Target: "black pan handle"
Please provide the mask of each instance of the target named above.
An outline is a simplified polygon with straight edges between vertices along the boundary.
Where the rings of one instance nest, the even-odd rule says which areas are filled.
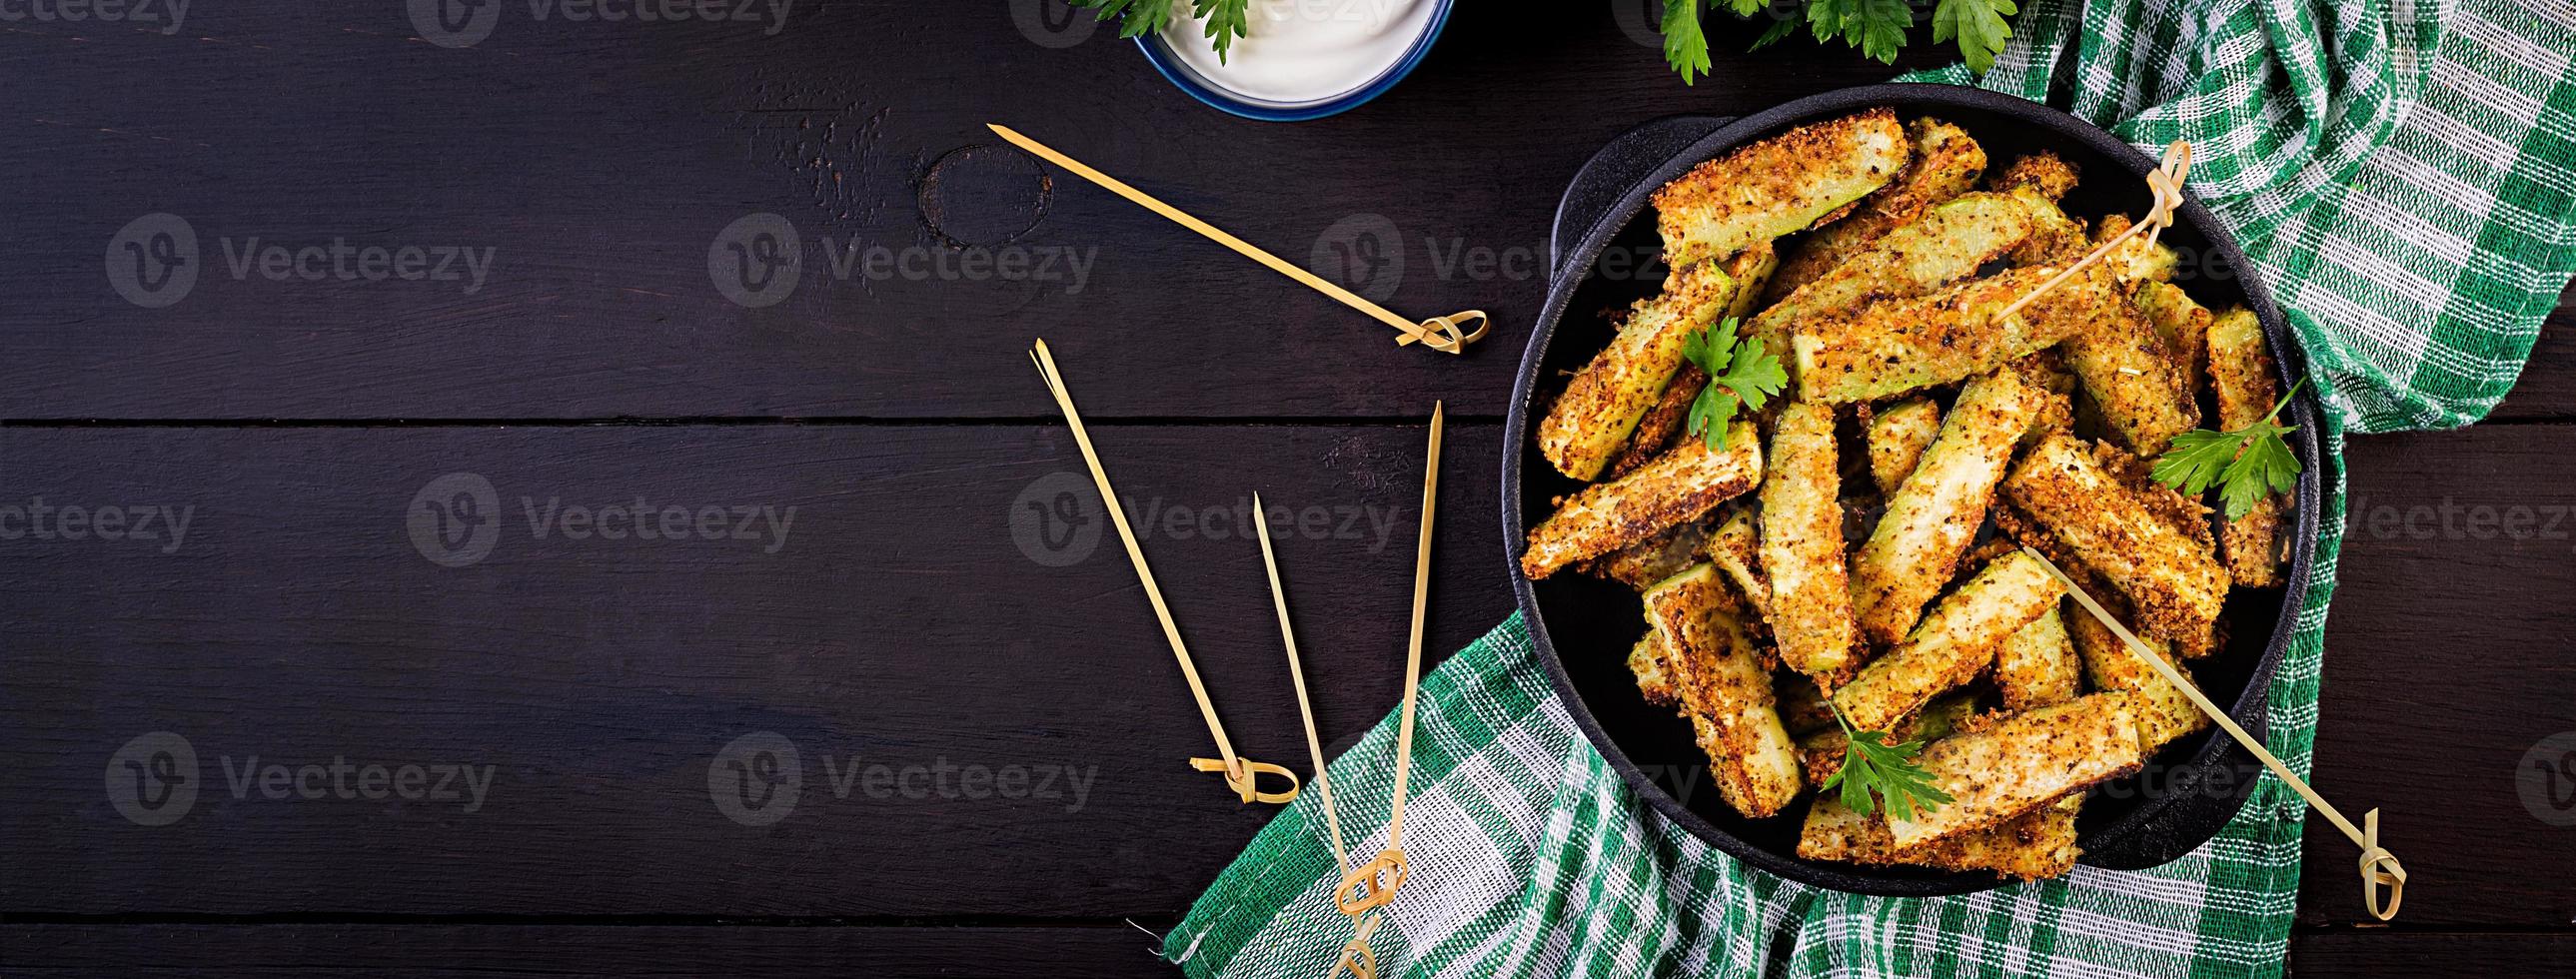
[[[1572,178],[1556,210],[1551,235],[1551,268],[1560,271],[1566,254],[1632,187],[1685,148],[1735,119],[1730,116],[1674,115],[1647,121],[1612,139],[1589,158]]]

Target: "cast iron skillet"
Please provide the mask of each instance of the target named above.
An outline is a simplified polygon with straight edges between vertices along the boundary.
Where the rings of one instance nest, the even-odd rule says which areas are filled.
[[[1612,332],[1597,314],[1655,291],[1663,273],[1657,263],[1635,260],[1658,246],[1648,195],[1700,161],[1798,124],[1886,104],[1906,118],[1927,113],[1965,127],[1987,151],[1990,173],[2023,152],[2049,148],[2081,168],[2082,180],[2064,204],[2075,217],[2143,213],[2151,198],[2142,177],[2157,161],[2084,121],[2026,100],[1964,87],[1908,84],[1852,88],[1805,98],[1739,119],[1676,117],[1651,122],[1612,141],[1580,169],[1557,210],[1551,287],[1517,374],[1503,453],[1502,527],[1518,604],[1569,713],[1606,759],[1659,814],[1735,857],[1791,880],[1842,891],[1895,896],[1963,893],[1999,886],[1992,874],[1810,862],[1794,855],[1804,805],[1769,820],[1746,819],[1720,802],[1687,726],[1669,710],[1644,704],[1625,665],[1625,655],[1644,629],[1639,600],[1627,587],[1568,571],[1534,583],[1518,570],[1528,528],[1554,510],[1551,499],[1578,488],[1542,459],[1527,431],[1532,417],[1562,390],[1565,375],[1606,345]],[[2214,729],[2167,746],[2140,775],[2097,788],[2078,821],[2084,864],[2117,869],[2144,868],[2174,860],[2210,839],[2241,807],[2260,770],[2254,759]],[[2230,639],[2220,653],[2192,665],[2203,688],[2253,734],[2263,736],[2267,686],[2295,629],[2295,607],[2282,604],[2308,587],[2320,506],[2314,398],[2303,389],[2284,414],[2298,429],[2290,442],[2304,466],[2286,528],[2294,542],[2286,588],[2233,591],[2227,605]],[[2194,198],[2163,237],[2188,259],[2176,280],[2213,310],[2240,303],[2256,311],[2287,387],[2302,371],[2304,356],[2227,230]]]

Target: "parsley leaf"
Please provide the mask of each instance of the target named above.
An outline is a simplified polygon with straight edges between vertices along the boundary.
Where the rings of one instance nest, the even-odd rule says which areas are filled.
[[[2202,429],[2179,434],[2152,467],[2152,480],[2195,497],[2217,484],[2219,489],[2229,520],[2241,519],[2265,496],[2293,491],[2303,467],[2283,437],[2297,429],[2279,424],[2278,416],[2305,381],[2300,381],[2264,417],[2238,430],[2223,432]]]
[[[1667,61],[1687,85],[1711,67],[1700,11],[1705,6],[1723,5],[1741,20],[1769,10],[1772,20],[1747,49],[1762,50],[1794,33],[1801,20],[1796,8],[1804,7],[1804,22],[1819,43],[1839,37],[1848,45],[1883,63],[1892,63],[1916,21],[1915,8],[1922,0],[1811,0],[1785,7],[1766,0],[1665,0],[1661,29]],[[1938,0],[1932,14],[1935,43],[1955,40],[1968,67],[1979,75],[1989,70],[2011,36],[2008,19],[2019,12],[2017,0]],[[1075,0],[1079,3],[1126,2],[1122,0]]]
[[[1121,38],[1131,38],[1161,30],[1169,21],[1173,0],[1068,0],[1075,8],[1096,8],[1096,21],[1104,22],[1114,17],[1123,17],[1119,33]]]
[[[1933,38],[1936,43],[1955,39],[1965,62],[1972,72],[1982,74],[1989,70],[2012,34],[2005,18],[2018,12],[2017,4],[2012,0],[1940,0],[1933,14]]]
[[[1680,76],[1685,85],[1693,84],[1695,75],[1708,73],[1711,65],[1707,42],[1700,23],[1700,10],[1703,0],[1665,0],[1665,10],[1660,29],[1664,39],[1664,50],[1668,63]]]
[[[1809,24],[1814,38],[1821,43],[1840,35],[1848,46],[1859,48],[1864,55],[1884,63],[1892,63],[1898,50],[1906,44],[1906,33],[1913,23],[1913,12],[1907,0],[1811,0],[1807,6]]]
[[[1916,761],[1923,745],[1919,740],[1895,744],[1885,731],[1858,731],[1839,706],[1827,699],[1847,738],[1843,764],[1821,787],[1828,791],[1839,789],[1841,805],[1856,812],[1866,814],[1884,810],[1900,819],[1913,820],[1919,811],[1928,812],[1955,799],[1937,786]]]
[[[1163,30],[1169,23],[1176,4],[1188,3],[1193,14],[1206,20],[1205,36],[1211,40],[1221,62],[1225,64],[1233,39],[1248,36],[1248,0],[1067,0],[1075,8],[1097,9],[1096,20],[1105,22],[1113,17],[1122,17],[1119,37],[1132,38]]]
[[[1686,423],[1686,433],[1703,436],[1709,449],[1727,449],[1727,429],[1739,403],[1757,412],[1786,386],[1787,376],[1777,357],[1765,351],[1762,340],[1737,341],[1738,318],[1730,316],[1714,327],[1684,337],[1683,357],[1709,375],[1709,380],[1690,407]]]
[[[1226,63],[1233,38],[1248,36],[1248,0],[1195,0],[1194,7],[1195,13],[1206,20],[1205,36],[1210,38],[1222,64]]]

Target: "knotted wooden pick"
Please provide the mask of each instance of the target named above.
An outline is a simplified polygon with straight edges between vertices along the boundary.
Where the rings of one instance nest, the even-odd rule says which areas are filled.
[[[1224,730],[1209,695],[1180,634],[1116,494],[1089,438],[1085,427],[1044,339],[1036,340],[1030,355],[1072,432],[1108,514],[1120,538],[1219,751],[1220,758],[1193,758],[1190,765],[1203,772],[1221,772],[1243,802],[1285,803],[1294,799],[1299,788],[1294,774],[1277,765],[1247,761],[1236,754]],[[1265,793],[1256,791],[1257,774],[1274,774],[1288,778],[1290,785],[1286,791]]]
[[[1300,783],[1297,775],[1285,767],[1271,763],[1250,761],[1239,757],[1228,759],[1206,758],[1190,758],[1191,766],[1200,772],[1222,772],[1227,785],[1235,790],[1244,803],[1259,802],[1277,804],[1291,802],[1300,792]],[[1289,785],[1285,790],[1274,792],[1257,792],[1257,777],[1264,774],[1275,775],[1286,779]]]
[[[2359,863],[2366,906],[2378,920],[2392,920],[2400,905],[2406,872],[2395,856],[2377,843],[2378,809],[2365,813],[2366,830],[2356,828],[2342,814],[2206,696],[2199,688],[2122,624],[2080,586],[2037,550],[2026,546],[2021,548],[2062,584],[2081,607],[2122,640],[2132,653],[2185,695],[2195,705],[2363,850]],[[2380,887],[2388,887],[2388,899],[2384,908],[2380,901]]]
[[[1396,891],[1409,876],[1408,863],[1401,849],[1390,847],[1366,864],[1350,869],[1344,876],[1335,895],[1337,910],[1348,916],[1357,916],[1392,902]]]
[[[1419,342],[1429,349],[1452,354],[1464,353],[1466,346],[1485,336],[1492,323],[1482,310],[1470,310],[1420,321],[1412,321],[1311,272],[1264,250],[1008,127],[997,124],[987,124],[998,135],[1017,146],[1326,295],[1398,330],[1398,346]],[[1472,330],[1462,328],[1472,323]]]
[[[2161,232],[2173,222],[2175,209],[2183,202],[2183,187],[2189,171],[2192,152],[2188,141],[2178,140],[2169,145],[2157,168],[2145,175],[2153,198],[2148,212],[2120,234],[2101,243],[2086,255],[2019,298],[1996,314],[1995,320],[2007,319],[2041,296],[2108,254],[2122,242],[2143,232],[2150,247],[2159,241]]]

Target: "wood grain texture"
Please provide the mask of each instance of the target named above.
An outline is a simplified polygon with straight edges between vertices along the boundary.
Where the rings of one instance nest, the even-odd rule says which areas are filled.
[[[0,796],[0,838],[12,841],[0,908],[20,912],[1176,916],[1270,816],[1184,764],[1212,746],[1125,558],[1091,497],[1064,429],[1008,426],[0,430],[0,497],[21,506],[195,507],[183,544],[36,537],[1,509],[0,612],[10,623],[8,683],[0,687],[0,762],[16,773]],[[1337,751],[1398,700],[1425,429],[1389,426],[1097,428],[1093,432],[1236,744],[1249,756],[1304,769],[1305,750],[1255,544],[1236,506],[1256,490],[1297,517],[1274,530],[1325,741]],[[1493,514],[1497,427],[1451,425],[1427,642],[1436,659],[1510,614]],[[491,765],[483,801],[273,797],[249,774],[256,765]],[[704,540],[565,540],[562,512],[632,506],[654,508],[796,508],[785,538]],[[163,730],[186,738],[199,758],[199,796],[177,823],[147,828],[126,819],[103,788],[129,740]],[[738,826],[711,801],[710,772],[733,739],[765,730],[798,747],[803,794],[773,825]],[[416,493],[451,471],[485,476],[501,510],[487,557],[455,568],[432,563],[408,533]],[[1014,531],[1029,504],[1077,507],[1063,550]],[[1019,798],[994,781],[981,799],[937,765],[1029,770]],[[558,511],[541,541],[527,516]]]
[[[2371,975],[2438,976],[2563,976],[2576,973],[2576,933],[2458,932],[2427,933],[2373,928],[2293,933],[2289,966],[2293,975],[2328,977]]]
[[[2329,613],[2313,785],[2357,822],[2367,808],[2382,807],[2382,839],[2411,873],[2402,924],[2564,927],[2576,920],[2576,889],[2543,868],[2576,867],[2576,779],[2525,770],[2527,754],[2546,739],[2565,734],[2576,751],[2576,666],[2563,641],[2576,625],[2576,425],[2480,426],[2462,431],[2364,437],[2351,440],[2348,532],[2339,564],[2340,588]],[[2307,819],[2300,913],[2304,922],[2365,923],[2353,844],[2321,819]],[[2565,802],[2525,804],[2525,790]]]
[[[969,975],[988,977],[1100,977],[1174,974],[1153,955],[1154,938],[1122,922],[1083,927],[746,927],[649,925],[627,926],[300,924],[1,925],[0,974],[54,977],[211,976],[238,977],[380,976],[407,979],[468,975],[496,977],[759,976],[789,979],[859,976],[893,978]]]
[[[1409,415],[1424,392],[1445,393],[1460,417],[1499,416],[1544,282],[1551,214],[1568,177],[1609,136],[1668,113],[1737,114],[1824,89],[1883,80],[1892,68],[1795,44],[1746,58],[1751,29],[1711,26],[1719,71],[1693,88],[1675,83],[1637,9],[1602,3],[1548,18],[1467,6],[1408,83],[1352,113],[1298,125],[1259,124],[1211,111],[1154,77],[1132,45],[1049,3],[862,5],[808,1],[772,36],[746,24],[533,21],[514,3],[482,42],[456,50],[417,40],[401,3],[327,11],[281,2],[198,9],[186,35],[17,23],[1,61],[19,108],[0,118],[0,212],[13,216],[0,250],[0,323],[14,345],[0,372],[0,416],[189,418],[1044,417],[1039,393],[994,383],[1042,333],[1072,362],[1123,362],[1139,376],[1187,380],[1097,391],[1085,406],[1095,417]],[[1498,327],[1464,360],[1395,347],[1391,330],[998,142],[983,124],[1003,122],[1415,317],[1482,306]],[[459,245],[492,251],[485,282],[274,281],[230,263],[254,238],[266,245]],[[127,222],[161,211],[186,219],[200,240],[200,279],[175,306],[139,309],[110,288],[101,258]],[[736,306],[714,288],[708,253],[728,224],[755,212],[786,217],[806,247],[807,266],[782,303]],[[828,247],[887,250],[878,274],[831,275]],[[1018,277],[963,265],[1025,254]],[[1062,22],[1085,39],[1052,49],[1044,26]]]
[[[1661,64],[1647,0],[1550,12],[1466,4],[1411,80],[1351,114],[1285,127],[1225,117],[1155,79],[1130,44],[1051,3],[889,5],[799,0],[783,25],[540,21],[511,3],[489,38],[459,49],[424,41],[399,2],[334,8],[265,0],[193,7],[185,26],[12,21],[1,45],[0,180],[0,419],[287,420],[286,426],[0,428],[0,507],[81,506],[83,538],[0,537],[0,972],[31,975],[1168,974],[1120,918],[1166,928],[1269,816],[1180,765],[1206,738],[1115,542],[1052,551],[1044,511],[1086,498],[1074,449],[1020,353],[1041,334],[1060,352],[1119,487],[1155,517],[1145,543],[1243,750],[1296,768],[1304,754],[1253,549],[1231,509],[1251,492],[1323,517],[1279,542],[1327,746],[1346,744],[1396,701],[1424,408],[1445,397],[1453,417],[1428,646],[1445,654],[1510,612],[1492,477],[1510,376],[1542,293],[1549,221],[1566,178],[1608,137],[1662,114],[1737,114],[1898,70],[1798,42],[1746,56],[1753,29],[1711,19],[1714,73],[1686,89]],[[2576,307],[2562,303],[2494,427],[2354,442],[2355,509],[2395,521],[2348,540],[2320,716],[2318,785],[2354,811],[2377,805],[2414,878],[2402,929],[2361,929],[2348,845],[2312,820],[2293,965],[2304,975],[2570,972],[2573,836],[2524,802],[2525,754],[2576,722],[2576,678],[2565,651],[2576,551],[2539,523],[2576,502]],[[985,122],[1006,122],[1406,313],[1494,310],[1496,332],[1464,359],[1394,348],[1387,330],[998,143]],[[255,753],[263,764],[488,764],[487,800],[274,799],[225,777]],[[253,245],[490,249],[485,282],[270,279]],[[141,827],[120,814],[104,780],[130,738],[182,732],[200,755],[201,796],[174,825]],[[179,214],[198,237],[198,283],[167,309],[127,302],[106,272],[122,228],[152,212]],[[804,794],[778,823],[742,826],[715,805],[725,746],[765,730],[799,747]],[[443,568],[411,540],[415,495],[454,471],[490,480],[497,537],[483,558]],[[754,309],[718,290],[727,224],[759,212],[787,219],[807,260],[792,295]],[[527,507],[630,508],[729,508],[715,541],[535,537]],[[1056,796],[967,797],[962,766],[1058,771]],[[97,508],[188,512],[186,538],[100,540]],[[784,536],[733,540],[735,506],[797,508]],[[958,791],[906,797],[902,770],[960,765]],[[830,781],[854,757],[896,781],[836,797]],[[413,424],[623,418],[742,421],[678,425]],[[2479,506],[2534,515],[2518,540],[2473,525]],[[829,255],[857,244],[863,265],[837,277]],[[1945,61],[1919,36],[1905,68]],[[1066,767],[1092,778],[1077,808]]]

